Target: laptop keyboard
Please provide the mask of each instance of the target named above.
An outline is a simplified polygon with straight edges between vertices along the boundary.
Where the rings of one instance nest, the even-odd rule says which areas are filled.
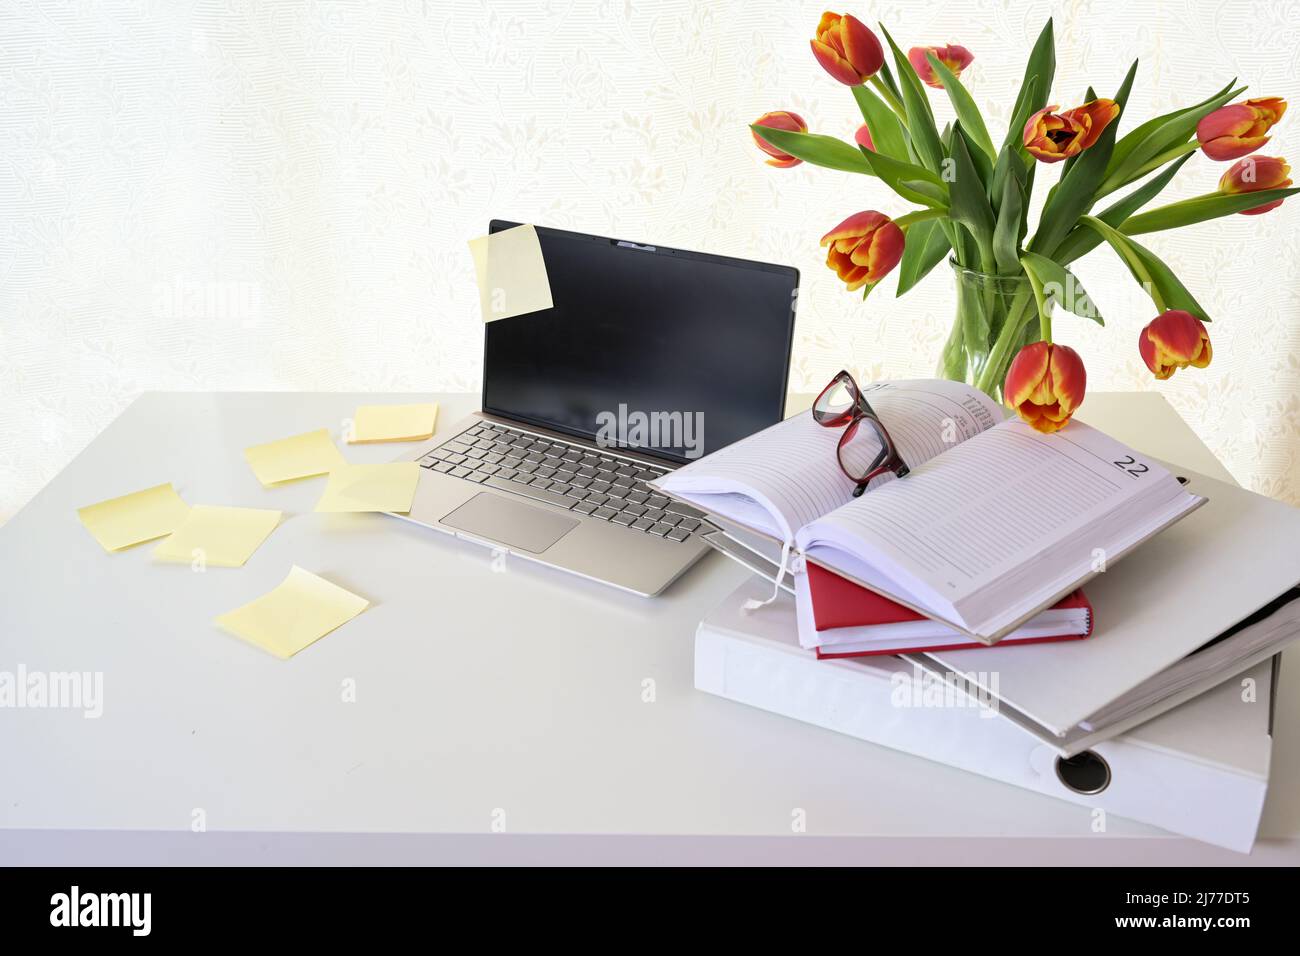
[[[483,422],[470,427],[420,460],[421,465],[434,471],[557,506],[581,515],[589,515],[638,531],[679,542],[688,540],[701,526],[702,512],[668,498],[646,483],[665,474],[668,470],[621,458],[586,447],[535,435],[500,424]]]

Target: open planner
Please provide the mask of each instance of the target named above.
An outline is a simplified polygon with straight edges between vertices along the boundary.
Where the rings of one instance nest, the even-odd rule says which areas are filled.
[[[795,416],[666,475],[656,483],[666,493],[782,547],[782,572],[800,561],[817,564],[983,644],[994,644],[1147,540],[1205,503],[1162,465],[1076,420],[1054,435],[1041,435],[1019,420],[1004,420],[1001,408],[973,387],[950,381],[881,382],[863,389],[911,472],[904,479],[882,474],[859,498],[835,459],[840,430],[821,426],[808,413]]]

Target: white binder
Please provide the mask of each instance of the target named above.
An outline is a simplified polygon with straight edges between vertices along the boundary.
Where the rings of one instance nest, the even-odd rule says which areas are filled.
[[[1068,759],[1011,721],[961,695],[927,703],[926,693],[946,684],[921,677],[912,663],[893,656],[820,661],[797,644],[793,599],[784,593],[773,603],[748,613],[741,610],[744,600],[770,595],[771,584],[755,577],[727,598],[698,625],[695,650],[695,687],[700,690],[1072,802],[1124,816],[1229,849],[1247,853],[1253,845],[1267,788],[1271,748],[1271,716],[1277,656],[1144,724]]]
[[[1027,646],[1001,646],[910,655],[920,667],[943,673],[997,674],[998,686],[982,688],[1000,698],[1002,714],[1068,757],[1146,721],[1269,659],[1287,643],[1300,637],[1300,601],[1295,596],[1300,576],[1300,510],[1237,487],[1168,464],[1209,500],[1206,506],[1135,551],[1113,570],[1093,577],[1084,588],[1096,615],[1096,632],[1086,640]],[[771,581],[779,563],[770,542],[714,519],[721,530],[705,534],[706,542]],[[1194,661],[1195,653],[1231,631],[1233,640]],[[1134,693],[1164,679],[1172,682],[1156,695]]]

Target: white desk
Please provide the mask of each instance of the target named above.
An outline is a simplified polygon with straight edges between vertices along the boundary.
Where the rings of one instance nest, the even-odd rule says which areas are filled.
[[[339,394],[146,394],[0,531],[0,670],[103,671],[105,712],[96,721],[62,710],[0,710],[0,862],[446,861],[1139,862],[1300,862],[1300,673],[1284,676],[1276,729],[1272,790],[1257,850],[1247,858],[1114,818],[1107,834],[1093,834],[1088,810],[695,692],[692,687],[693,628],[700,617],[740,582],[743,572],[717,556],[707,559],[657,600],[643,600],[519,561],[495,572],[488,552],[383,516],[313,514],[323,479],[263,490],[241,458],[245,446],[326,425],[336,434],[359,403],[430,398]],[[243,569],[194,572],[187,566],[152,564],[149,546],[106,555],[79,523],[76,507],[169,480],[189,502],[280,508],[288,517]],[[212,619],[276,585],[296,562],[372,600],[367,612],[286,663],[218,632]],[[1090,395],[1083,417],[1154,454],[1224,478],[1226,474],[1159,395]],[[472,396],[438,394],[445,427],[474,406]],[[352,461],[388,461],[401,445],[344,446]],[[790,833],[795,807],[806,811],[807,833]],[[196,809],[205,814],[206,833],[190,832]],[[344,681],[355,681],[356,702],[342,702]]]

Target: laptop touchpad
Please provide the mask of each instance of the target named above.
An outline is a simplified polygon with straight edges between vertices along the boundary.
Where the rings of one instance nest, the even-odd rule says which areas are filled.
[[[466,532],[476,537],[488,539],[535,553],[543,552],[580,523],[574,519],[500,495],[481,493],[440,520],[443,524]]]

